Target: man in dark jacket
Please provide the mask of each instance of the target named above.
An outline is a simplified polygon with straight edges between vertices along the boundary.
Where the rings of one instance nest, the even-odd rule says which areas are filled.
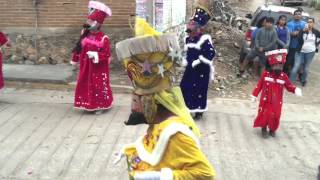
[[[265,52],[273,50],[277,49],[276,48],[278,36],[274,28],[274,19],[271,17],[267,17],[266,20],[265,26],[259,29],[257,32],[254,43],[254,47],[249,53],[244,61],[240,66],[240,71],[238,75],[238,77],[242,77],[242,76],[244,72],[247,67],[247,65],[257,57],[259,57],[260,64],[262,68],[261,67],[261,72],[263,72],[267,63],[267,59],[265,55]]]

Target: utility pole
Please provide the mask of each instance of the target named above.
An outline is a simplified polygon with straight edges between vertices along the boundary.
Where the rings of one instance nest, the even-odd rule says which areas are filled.
[[[36,59],[38,60],[39,57],[38,52],[38,45],[37,41],[38,31],[38,24],[39,12],[38,8],[39,0],[33,0],[33,6],[35,14],[35,22],[34,37],[33,36],[34,40],[34,45],[36,52]]]

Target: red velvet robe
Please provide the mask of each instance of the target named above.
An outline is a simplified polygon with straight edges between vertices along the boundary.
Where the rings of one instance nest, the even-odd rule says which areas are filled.
[[[3,64],[2,59],[2,53],[1,48],[0,51],[0,88],[1,90],[4,86],[4,81],[2,67],[2,62]],[[8,43],[8,40],[6,36],[1,32],[0,33],[0,48],[5,44]]]
[[[283,89],[286,88],[290,92],[294,93],[296,88],[291,82],[286,74],[282,72],[279,76],[271,72],[265,71],[259,81],[257,85],[252,94],[253,96],[257,97],[261,90],[261,94],[259,107],[258,114],[256,118],[254,123],[254,127],[259,127],[264,128],[268,127],[272,131],[276,131],[279,126],[282,106],[283,102]]]
[[[87,37],[82,40],[82,51],[79,53],[73,53],[72,63],[80,62],[80,67],[75,94],[75,98],[74,107],[80,109],[91,111],[107,109],[111,108],[113,102],[113,98],[112,91],[110,86],[109,71],[109,66],[111,59],[110,47],[109,38],[102,32],[92,33],[90,32]],[[93,51],[98,52],[99,62],[95,64],[92,59],[89,58],[87,54],[88,51]]]

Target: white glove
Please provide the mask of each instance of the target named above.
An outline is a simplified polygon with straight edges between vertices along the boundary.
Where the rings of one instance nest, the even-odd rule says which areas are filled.
[[[255,103],[257,99],[258,98],[252,95],[251,96],[251,102],[254,103]]]
[[[88,51],[87,54],[90,59],[93,59],[93,63],[97,64],[98,62],[99,64],[99,57],[97,52],[93,51]]]
[[[161,176],[161,173],[157,171],[147,171],[143,172],[137,173],[134,175],[134,180],[160,180]]]
[[[183,59],[181,63],[182,68],[183,67],[185,67],[189,64],[188,63],[186,59]]]
[[[199,59],[192,62],[192,66],[193,68],[200,64],[202,62],[199,60]]]
[[[296,88],[295,91],[295,95],[299,96],[300,98],[302,95],[302,90],[300,88]]]
[[[72,61],[70,61],[70,64],[73,66],[75,66],[79,63]]]

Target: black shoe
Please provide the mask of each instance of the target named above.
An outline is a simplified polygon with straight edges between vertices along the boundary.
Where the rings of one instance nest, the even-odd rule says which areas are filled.
[[[276,137],[276,133],[275,132],[270,130],[269,134],[270,134],[271,137]]]
[[[298,73],[298,78],[301,83],[302,83],[302,73]]]
[[[306,80],[305,82],[301,82],[302,87],[305,87],[307,83]]]
[[[262,131],[262,137],[264,138],[268,138],[268,135],[267,128],[263,128],[261,129]]]
[[[195,120],[199,120],[203,118],[202,117],[203,113],[196,113],[194,118]]]

